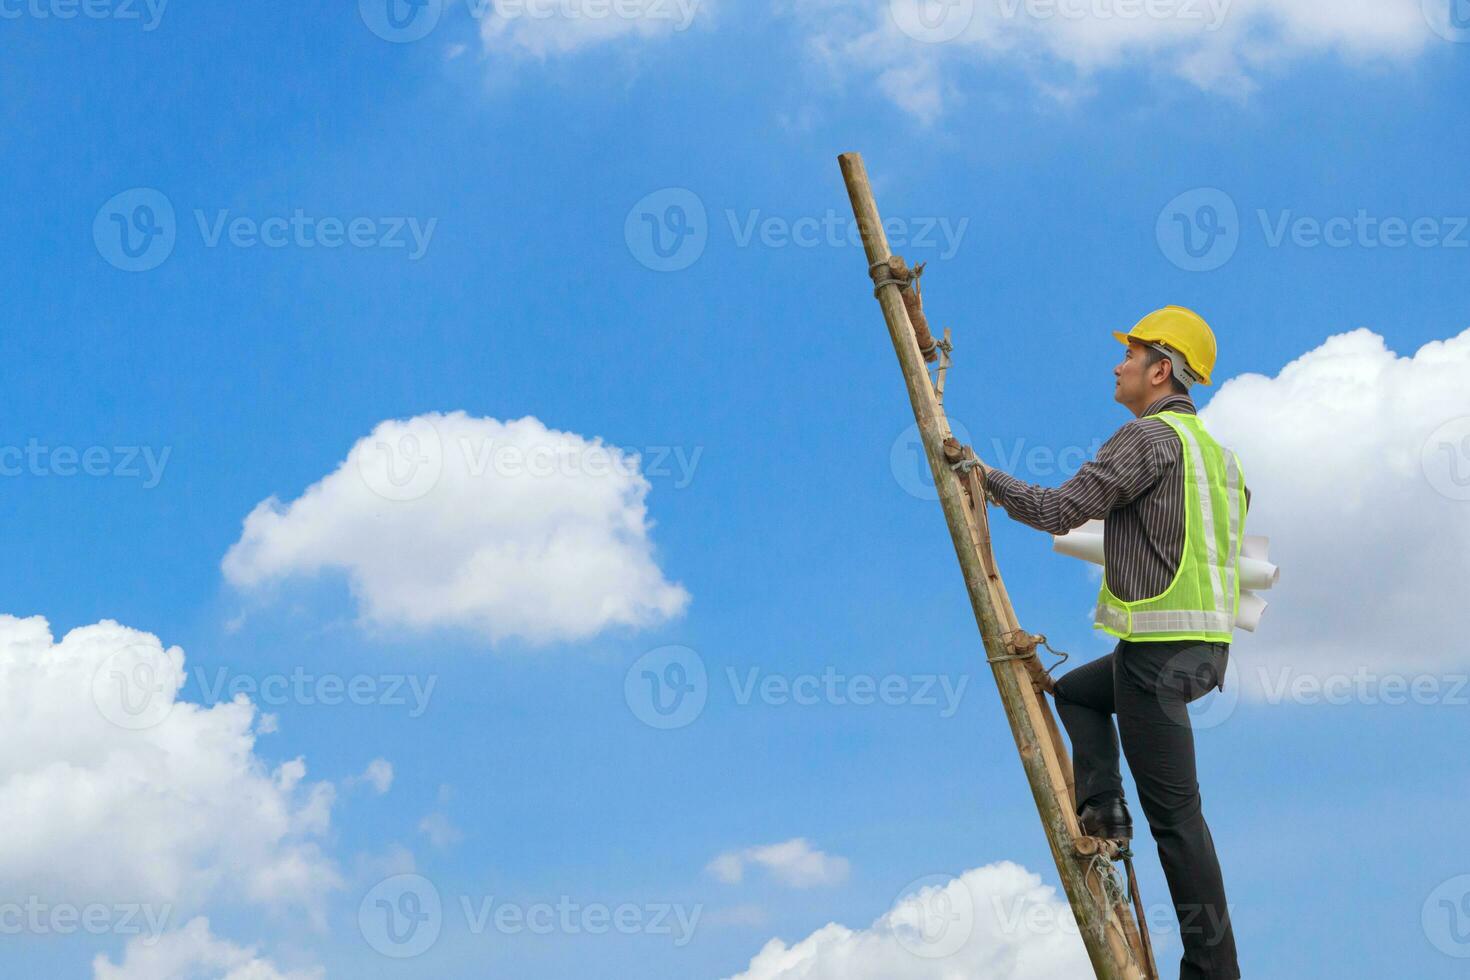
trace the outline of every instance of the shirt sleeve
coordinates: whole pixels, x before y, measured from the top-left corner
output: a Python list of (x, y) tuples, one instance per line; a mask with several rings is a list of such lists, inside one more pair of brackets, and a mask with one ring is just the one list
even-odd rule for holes
[(992, 499), (1003, 507), (1012, 518), (1037, 529), (1056, 535), (1064, 534), (1092, 519), (1104, 518), (1114, 509), (1127, 504), (1153, 486), (1160, 477), (1162, 467), (1147, 438), (1143, 420), (1136, 419), (1126, 424), (1100, 448), (1095, 459), (1084, 464), (1074, 476), (1058, 488), (1050, 489), (1024, 482), (996, 469), (987, 469), (986, 488)]

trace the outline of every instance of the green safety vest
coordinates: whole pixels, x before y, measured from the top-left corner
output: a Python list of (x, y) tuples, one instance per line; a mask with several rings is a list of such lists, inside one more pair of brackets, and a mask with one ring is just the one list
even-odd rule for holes
[(1184, 544), (1175, 578), (1160, 595), (1131, 602), (1120, 600), (1108, 587), (1106, 570), (1096, 609), (1094, 626), (1122, 639), (1137, 642), (1188, 640), (1230, 643), (1239, 602), (1239, 560), (1246, 515), (1242, 471), (1237, 456), (1211, 438), (1196, 415), (1164, 411), (1153, 416), (1171, 427), (1182, 443), (1185, 520)]

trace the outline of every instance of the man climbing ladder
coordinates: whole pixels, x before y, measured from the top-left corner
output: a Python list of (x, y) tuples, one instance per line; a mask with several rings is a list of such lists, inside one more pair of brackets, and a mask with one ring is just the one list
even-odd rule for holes
[(1202, 317), (1173, 305), (1146, 316), (1128, 334), (1114, 333), (1128, 351), (1115, 370), (1115, 399), (1135, 414), (1068, 482), (1053, 490), (1031, 485), (981, 463), (985, 492), (1015, 520), (1053, 534), (1064, 534), (1092, 519), (1105, 518), (1105, 573), (1094, 624), (1119, 639), (1113, 653), (1064, 675), (1055, 685), (1055, 704), (1073, 745), (1076, 798), (1082, 834), (1121, 841), (1133, 836), (1119, 768), (1119, 734), (1179, 917), (1183, 948), (1180, 980), (1236, 980), (1240, 974), (1221, 872), (1201, 802), (1187, 704), (1222, 686), (1239, 597), (1239, 559), (1249, 498), (1237, 457), (1212, 439), (1195, 414), (1190, 387), (1209, 384), (1216, 356), (1215, 337)]

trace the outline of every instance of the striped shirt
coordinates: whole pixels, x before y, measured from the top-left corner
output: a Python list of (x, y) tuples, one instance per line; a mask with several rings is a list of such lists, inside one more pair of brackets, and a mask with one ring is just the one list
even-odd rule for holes
[[(1183, 546), (1185, 524), (1182, 445), (1174, 430), (1159, 419), (1140, 417), (1125, 423), (1076, 474), (1059, 488), (1049, 489), (1023, 482), (996, 469), (987, 469), (986, 491), (1013, 519), (1054, 535), (1064, 534), (1092, 519), (1106, 519), (1104, 550), (1107, 584), (1123, 602), (1159, 596), (1175, 578)], [(1188, 395), (1170, 394), (1150, 404), (1144, 417), (1167, 411), (1196, 415), (1196, 408)]]

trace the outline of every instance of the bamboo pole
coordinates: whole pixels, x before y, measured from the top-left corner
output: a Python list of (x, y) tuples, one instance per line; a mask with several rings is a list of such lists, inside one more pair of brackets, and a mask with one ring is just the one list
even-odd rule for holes
[[(893, 342), (986, 653), (1055, 862), (1098, 980), (1147, 980), (1138, 927), (1125, 903), (1109, 893), (1098, 875), (1090, 873), (1100, 842), (1080, 838), (1065, 752), (1055, 720), (1025, 660), (1017, 658), (1006, 638), (1017, 636), (1017, 620), (991, 553), (983, 493), (968, 496), (946, 459), (944, 443), (952, 434), (927, 370), (899, 286), (888, 283), (875, 291)], [(870, 268), (892, 258), (860, 153), (846, 153), (838, 158)]]

